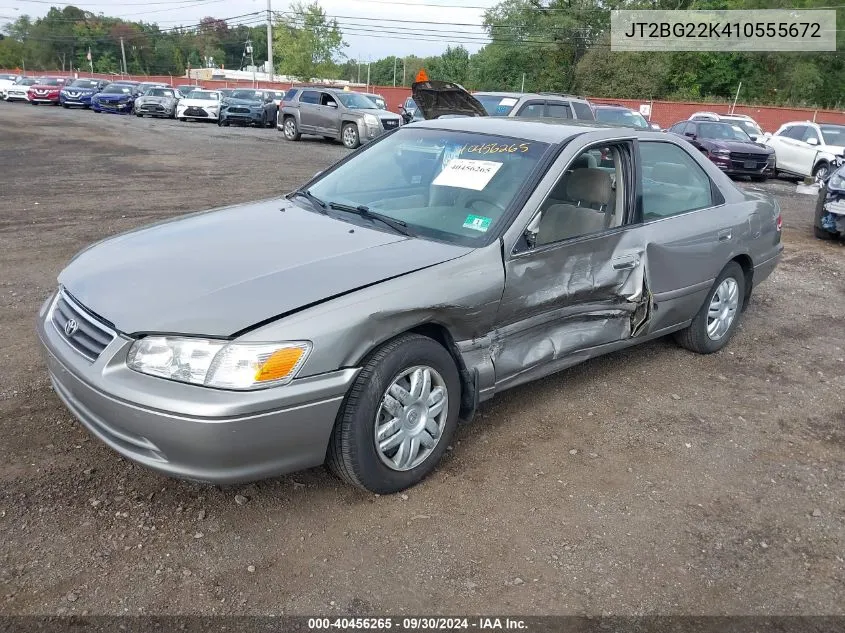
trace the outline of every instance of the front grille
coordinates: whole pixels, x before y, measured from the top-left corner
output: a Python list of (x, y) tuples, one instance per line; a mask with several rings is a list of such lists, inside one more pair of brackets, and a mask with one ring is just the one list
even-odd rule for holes
[[(67, 294), (62, 289), (54, 302), (48, 318), (53, 324), (60, 336), (76, 351), (91, 361), (94, 362), (115, 337), (115, 333), (99, 319), (88, 312)], [(75, 322), (76, 328), (68, 325), (71, 321)]]
[(80, 93), (76, 92), (68, 92), (67, 91), (66, 96), (70, 98), (77, 99), (80, 97)]
[(238, 107), (230, 107), (228, 110), (229, 113), (242, 114), (249, 114), (250, 110), (248, 108)]
[(731, 152), (729, 157), (733, 160), (741, 161), (749, 160), (760, 161), (764, 163), (766, 162), (768, 157), (766, 154), (756, 153)]
[(399, 127), (399, 119), (383, 119), (381, 120), (383, 128), (386, 130), (391, 130)]
[(206, 117), (207, 115), (206, 111), (203, 108), (190, 106), (186, 108), (184, 114), (185, 116), (194, 117)]
[(143, 104), (140, 109), (144, 112), (152, 112), (161, 113), (165, 112), (165, 108), (159, 104)]

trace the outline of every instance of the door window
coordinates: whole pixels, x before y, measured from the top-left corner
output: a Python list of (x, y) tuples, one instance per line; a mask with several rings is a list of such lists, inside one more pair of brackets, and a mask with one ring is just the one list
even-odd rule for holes
[(307, 91), (303, 91), (300, 97), (300, 103), (319, 104), (319, 94), (315, 91), (309, 91), (305, 90)]
[(528, 102), (521, 107), (517, 114), (518, 117), (533, 118), (542, 118), (544, 114), (545, 104), (543, 101), (535, 101), (531, 102)]
[(575, 116), (579, 119), (588, 120), (595, 120), (594, 112), (588, 103), (577, 101), (572, 101), (571, 104), (572, 108), (575, 112)]
[(811, 139), (815, 139), (818, 144), (819, 141), (818, 134), (816, 130), (810, 126), (806, 126), (805, 131), (801, 138), (802, 142), (809, 143)]
[(336, 107), (337, 102), (332, 95), (324, 92), (321, 96), (320, 104), (324, 106), (335, 105)]
[(572, 113), (568, 103), (562, 102), (547, 102), (546, 117), (552, 118), (572, 119)]
[(781, 136), (783, 136), (797, 140), (802, 140), (803, 137), (807, 130), (807, 126), (800, 125), (796, 125), (786, 129)]
[(694, 210), (713, 206), (713, 197), (710, 178), (699, 164), (683, 149), (671, 143), (661, 142), (641, 142), (639, 146), (642, 174), (642, 203), (643, 221), (649, 221), (672, 216)]
[(627, 145), (612, 145), (592, 148), (583, 152), (570, 163), (540, 208), (539, 220), (531, 223), (536, 229), (535, 244), (540, 245), (549, 244), (605, 231), (622, 225), (625, 214), (625, 183), (623, 168), (623, 154), (627, 154)]

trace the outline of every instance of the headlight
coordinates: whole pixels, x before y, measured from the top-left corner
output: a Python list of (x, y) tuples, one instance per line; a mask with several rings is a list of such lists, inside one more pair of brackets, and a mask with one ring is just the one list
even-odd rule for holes
[(711, 154), (722, 156), (729, 156), (730, 154), (730, 150), (726, 149), (717, 148), (710, 151)]
[(845, 190), (845, 176), (842, 172), (838, 171), (829, 179), (828, 185), (828, 189)]
[(311, 342), (246, 343), (190, 338), (151, 336), (136, 341), (130, 348), (127, 363), (130, 368), (141, 373), (172, 380), (210, 387), (235, 390), (254, 390), (285, 384), (291, 381), (304, 363), (311, 349)]
[(373, 115), (369, 114), (364, 114), (364, 120), (367, 125), (373, 127), (378, 127), (379, 123), (378, 118)]

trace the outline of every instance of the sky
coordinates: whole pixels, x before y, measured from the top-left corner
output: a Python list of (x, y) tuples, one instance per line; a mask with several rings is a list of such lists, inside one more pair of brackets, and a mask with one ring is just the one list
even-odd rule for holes
[[(498, 0), (318, 0), (328, 16), (337, 18), (349, 46), (344, 51), (349, 58), (372, 61), (391, 55), (404, 56), (414, 54), (420, 56), (435, 55), (444, 51), (449, 44), (461, 44), (473, 53), (484, 44), (484, 33), (480, 26), (485, 8), (497, 4)], [(64, 3), (47, 0), (0, 0), (0, 24), (12, 21), (24, 13), (36, 18), (45, 15), (51, 6), (62, 7), (69, 4), (88, 11), (131, 20), (157, 23), (163, 28), (196, 24), (204, 17), (226, 18), (267, 10), (267, 0), (86, 0), (70, 3)], [(270, 0), (274, 11), (287, 11), (290, 6), (289, 0)], [(258, 17), (235, 19), (257, 23)]]

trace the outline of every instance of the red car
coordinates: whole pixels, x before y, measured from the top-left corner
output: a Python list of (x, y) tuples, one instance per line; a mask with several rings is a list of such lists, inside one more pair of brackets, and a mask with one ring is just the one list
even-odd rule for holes
[(29, 86), (28, 95), (29, 100), (32, 105), (37, 105), (41, 103), (49, 103), (55, 105), (59, 105), (60, 91), (67, 81), (65, 77), (40, 77), (35, 85)]

